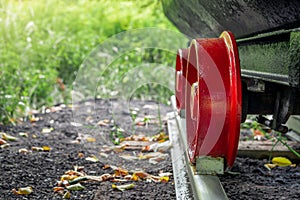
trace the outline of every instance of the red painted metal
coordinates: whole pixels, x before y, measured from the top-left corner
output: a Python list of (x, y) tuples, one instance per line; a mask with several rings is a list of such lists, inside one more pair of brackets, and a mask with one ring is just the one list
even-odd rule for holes
[(181, 109), (185, 109), (185, 86), (187, 62), (188, 54), (189, 50), (188, 48), (186, 49), (179, 49), (177, 53), (176, 61), (176, 65), (175, 84), (175, 89), (176, 101), (176, 105), (179, 112)]
[(228, 32), (223, 32), (219, 38), (205, 39), (197, 39), (192, 41), (189, 50), (186, 77), (185, 95), (186, 101), (186, 118), (187, 132), (188, 152), (191, 162), (195, 163), (196, 157), (201, 156), (224, 157), (228, 167), (232, 166), (236, 156), (239, 138), (241, 113), (241, 82), (240, 67), (237, 46), (232, 33)]

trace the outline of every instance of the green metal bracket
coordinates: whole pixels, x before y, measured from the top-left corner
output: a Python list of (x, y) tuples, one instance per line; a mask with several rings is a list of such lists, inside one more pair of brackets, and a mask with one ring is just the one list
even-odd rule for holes
[(224, 158), (218, 157), (215, 158), (210, 156), (201, 156), (196, 158), (196, 173), (204, 175), (205, 174), (213, 175), (218, 174), (224, 174)]

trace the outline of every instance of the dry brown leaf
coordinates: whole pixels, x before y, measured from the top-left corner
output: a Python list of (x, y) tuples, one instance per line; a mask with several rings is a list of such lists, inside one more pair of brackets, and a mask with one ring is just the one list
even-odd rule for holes
[(64, 189), (64, 187), (54, 187), (53, 190), (56, 192), (65, 190)]
[(133, 173), (133, 176), (137, 176), (139, 178), (144, 179), (150, 177), (151, 175), (145, 172), (141, 171), (137, 171)]
[(102, 120), (97, 123), (97, 125), (102, 126), (109, 126), (109, 124), (110, 120), (106, 119)]
[(0, 145), (7, 144), (7, 142), (3, 139), (0, 138)]
[(124, 169), (120, 168), (116, 168), (118, 169), (115, 169), (115, 176), (124, 176), (128, 175), (128, 171)]
[(108, 166), (107, 164), (103, 166), (102, 169), (107, 169), (111, 168), (109, 164)]
[(78, 152), (78, 157), (81, 158), (85, 157), (84, 156), (84, 154), (80, 152), (79, 154)]

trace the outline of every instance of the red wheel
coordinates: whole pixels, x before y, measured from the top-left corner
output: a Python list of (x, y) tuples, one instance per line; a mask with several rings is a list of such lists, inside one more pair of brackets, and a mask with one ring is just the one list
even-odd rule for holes
[(186, 116), (188, 151), (191, 162), (195, 162), (196, 157), (201, 156), (223, 157), (226, 161), (227, 166), (231, 167), (235, 159), (239, 140), (241, 112), (241, 83), (240, 68), (237, 48), (235, 40), (231, 32), (223, 32), (219, 38), (209, 39), (198, 39), (192, 41), (189, 52), (187, 70), (186, 95), (186, 102), (191, 102), (186, 105)]
[(188, 49), (179, 49), (177, 53), (176, 61), (176, 65), (175, 84), (175, 90), (176, 100), (176, 104), (178, 111), (185, 108), (185, 96), (184, 98), (185, 90), (185, 83), (186, 71), (187, 63)]

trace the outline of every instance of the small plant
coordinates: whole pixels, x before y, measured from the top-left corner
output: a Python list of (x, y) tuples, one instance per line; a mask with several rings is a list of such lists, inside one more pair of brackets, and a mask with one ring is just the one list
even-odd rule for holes
[(111, 141), (116, 145), (119, 145), (121, 141), (122, 138), (124, 138), (124, 131), (120, 128), (118, 126), (114, 125), (115, 126), (111, 129), (110, 136)]
[(275, 131), (267, 127), (265, 127), (261, 124), (255, 121), (250, 121), (252, 122), (243, 123), (241, 124), (241, 128), (244, 128), (251, 129), (253, 133), (253, 139), (257, 138), (255, 137), (258, 136), (263, 136), (265, 139), (274, 141), (273, 142), (273, 143), (269, 157), (269, 161), (271, 161), (272, 155), (272, 153), (276, 145), (280, 143), (287, 147), (293, 154), (300, 158), (300, 154), (290, 146), (287, 143), (287, 138), (285, 138), (282, 134), (282, 133)]
[(132, 132), (134, 135), (135, 131), (135, 121), (138, 115), (139, 111), (139, 109), (137, 108), (131, 108), (130, 110), (130, 114), (132, 121)]
[(300, 154), (285, 142), (288, 140), (284, 137), (282, 135), (280, 132), (276, 132), (276, 134), (274, 134), (274, 139), (273, 143), (274, 142), (272, 146), (271, 152), (269, 156), (269, 162), (270, 162), (272, 157), (272, 153), (275, 147), (278, 143), (280, 143), (287, 147), (289, 150), (290, 151), (299, 158), (300, 158)]

